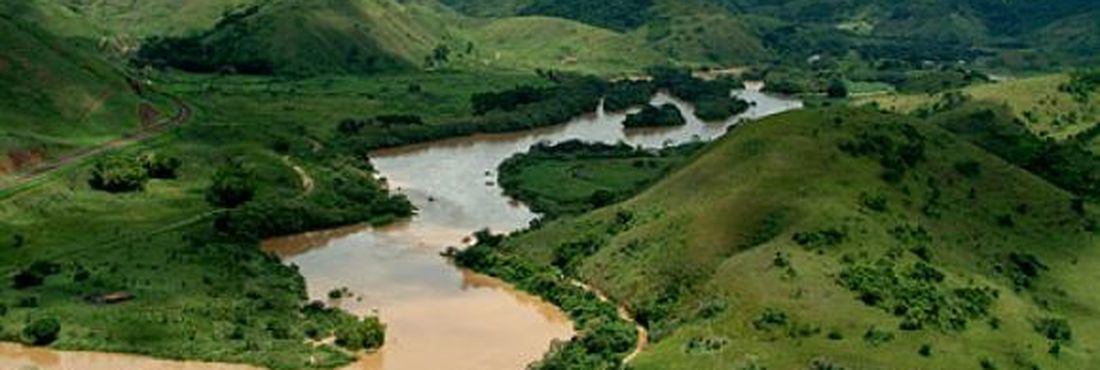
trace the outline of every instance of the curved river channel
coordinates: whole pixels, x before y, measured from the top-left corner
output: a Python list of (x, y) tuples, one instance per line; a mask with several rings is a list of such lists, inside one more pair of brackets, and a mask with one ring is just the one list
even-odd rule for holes
[[(558, 142), (577, 139), (610, 143), (623, 142), (636, 146), (658, 147), (696, 140), (713, 140), (742, 119), (754, 119), (802, 107), (800, 102), (746, 90), (734, 94), (754, 104), (748, 112), (721, 123), (705, 123), (696, 118), (692, 106), (663, 94), (653, 98), (653, 104), (674, 103), (688, 118), (687, 126), (623, 131), (624, 113), (597, 112), (577, 118), (565, 124), (517, 133), (470, 136), (372, 152), (372, 162), (394, 191), (407, 195), (420, 211), (414, 218), (383, 228), (356, 226), (265, 241), (263, 248), (298, 266), (306, 280), (311, 298), (325, 299), (331, 289), (347, 287), (354, 296), (332, 303), (357, 314), (377, 313), (388, 326), (386, 346), (347, 368), (355, 370), (416, 370), (429, 369), (474, 370), (519, 369), (542, 356), (553, 340), (566, 340), (573, 335), (572, 323), (559, 309), (490, 277), (456, 268), (438, 254), (447, 247), (461, 245), (473, 231), (487, 227), (500, 234), (524, 228), (538, 216), (525, 206), (506, 197), (496, 183), (496, 167), (507, 158), (540, 142)], [(13, 345), (0, 345), (0, 369), (34, 366), (44, 369), (237, 369), (229, 365), (158, 361), (125, 355), (59, 352), (26, 348)]]

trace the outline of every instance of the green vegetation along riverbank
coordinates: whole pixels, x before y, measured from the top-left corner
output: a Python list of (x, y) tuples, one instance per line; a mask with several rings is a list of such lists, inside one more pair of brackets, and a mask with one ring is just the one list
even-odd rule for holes
[(499, 182), (506, 194), (523, 202), (533, 210), (551, 219), (569, 215), (577, 215), (627, 199), (667, 175), (680, 165), (688, 161), (703, 144), (690, 144), (654, 151), (636, 149), (626, 145), (588, 144), (576, 140), (555, 145), (536, 145), (527, 152), (508, 159), (499, 168)]
[(1098, 304), (1088, 282), (1097, 260), (1095, 205), (991, 154), (937, 121), (884, 113), (864, 108), (834, 108), (791, 113), (743, 125), (702, 151), (697, 158), (633, 199), (572, 218), (561, 218), (504, 239), (492, 251), (515, 263), (557, 267), (563, 275), (587, 281), (630, 309), (650, 333), (652, 344), (630, 364), (639, 369), (696, 369), (725, 365), (774, 368), (961, 368), (1002, 367), (1074, 368), (1091, 365), (1100, 317), (1082, 308)]

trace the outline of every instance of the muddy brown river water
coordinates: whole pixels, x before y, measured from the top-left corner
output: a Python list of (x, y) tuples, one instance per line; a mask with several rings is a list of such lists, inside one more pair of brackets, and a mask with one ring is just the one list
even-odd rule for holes
[[(519, 369), (542, 356), (553, 340), (566, 340), (574, 334), (570, 320), (557, 308), (497, 280), (457, 268), (438, 255), (448, 246), (459, 246), (473, 231), (487, 227), (500, 234), (525, 227), (537, 216), (525, 206), (506, 197), (496, 183), (496, 168), (501, 162), (539, 142), (559, 142), (574, 139), (612, 143), (621, 141), (636, 146), (657, 147), (695, 140), (711, 140), (725, 133), (728, 127), (745, 118), (757, 118), (802, 107), (799, 101), (771, 97), (755, 91), (740, 91), (735, 94), (755, 104), (748, 112), (725, 122), (706, 123), (696, 119), (690, 106), (666, 95), (655, 96), (653, 103), (673, 103), (684, 112), (689, 124), (674, 128), (623, 131), (624, 113), (595, 112), (560, 125), (518, 133), (470, 136), (374, 152), (371, 160), (393, 190), (405, 194), (420, 209), (416, 218), (381, 228), (356, 226), (265, 241), (264, 248), (283, 257), (286, 262), (297, 265), (305, 278), (311, 298), (326, 299), (329, 290), (346, 287), (355, 295), (333, 303), (358, 314), (378, 314), (388, 326), (386, 346), (347, 368), (358, 370), (416, 370), (429, 369), (474, 370)], [(0, 370), (28, 368), (97, 370), (102, 369), (238, 369), (231, 365), (160, 361), (124, 355), (60, 352), (0, 344)]]

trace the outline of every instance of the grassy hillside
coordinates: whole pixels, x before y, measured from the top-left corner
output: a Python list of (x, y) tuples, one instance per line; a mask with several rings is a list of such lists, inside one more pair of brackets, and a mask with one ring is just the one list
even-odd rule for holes
[(223, 14), (250, 4), (260, 2), (265, 0), (193, 0), (185, 1), (163, 0), (142, 1), (120, 0), (12, 0), (32, 3), (45, 27), (66, 36), (81, 37), (99, 36), (131, 38), (141, 38), (156, 35), (182, 35), (211, 27)]
[(585, 72), (606, 74), (636, 71), (651, 65), (658, 64), (666, 60), (637, 37), (558, 18), (536, 17), (511, 17), (491, 21), (468, 30), (469, 37), (475, 41), (476, 60), (471, 60), (475, 65), (501, 68), (578, 70)]
[[(1016, 115), (1023, 122), (1036, 134), (1061, 140), (1083, 132), (1100, 123), (1100, 94), (1094, 93), (1082, 99), (1061, 89), (1071, 78), (1066, 74), (1057, 74), (1022, 78), (996, 83), (976, 85), (962, 89), (961, 93), (975, 100), (1007, 105)], [(935, 104), (941, 101), (942, 96), (926, 95), (903, 95), (891, 94), (857, 99), (861, 103), (876, 103), (883, 108), (904, 113), (910, 113), (920, 109), (930, 109)]]
[(772, 52), (766, 49), (753, 24), (746, 19), (737, 17), (703, 1), (657, 1), (653, 9), (653, 13), (660, 14), (637, 32), (642, 34), (652, 47), (673, 59), (688, 64), (723, 65), (742, 65), (761, 62), (772, 56)]
[(0, 52), (0, 176), (71, 150), (97, 145), (175, 114), (175, 107), (165, 99), (128, 82), (126, 76), (97, 54), (92, 46), (58, 38), (29, 24), (0, 17), (0, 42), (5, 46)]
[[(630, 365), (639, 369), (751, 368), (832, 368), (828, 364), (860, 369), (1021, 368), (1086, 368), (1094, 364), (1100, 316), (1094, 309), (1100, 302), (1091, 285), (1100, 262), (1093, 215), (1081, 216), (1096, 209), (1073, 206), (1073, 196), (935, 127), (912, 118), (862, 109), (837, 108), (797, 112), (746, 124), (704, 151), (698, 159), (632, 200), (578, 218), (555, 221), (507, 240), (499, 250), (544, 264), (562, 265), (629, 307), (639, 321), (647, 325), (655, 342)], [(570, 246), (578, 243), (595, 246), (579, 252)]]
[(193, 36), (154, 39), (146, 43), (138, 54), (139, 63), (170, 66), (193, 72), (213, 72), (228, 69), (250, 74), (310, 75), (324, 73), (369, 73), (402, 69), (420, 65), (447, 36), (447, 26), (453, 21), (445, 18), (446, 14), (416, 2), (398, 2), (390, 0), (330, 0), (318, 1), (280, 0), (244, 8), (224, 17), (213, 28)]

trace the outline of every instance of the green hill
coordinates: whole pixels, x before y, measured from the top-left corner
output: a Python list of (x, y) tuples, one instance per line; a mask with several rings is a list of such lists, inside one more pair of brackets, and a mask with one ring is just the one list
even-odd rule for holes
[(192, 72), (210, 72), (228, 69), (250, 74), (307, 75), (321, 73), (367, 73), (405, 69), (419, 64), (446, 38), (449, 21), (444, 14), (428, 4), (387, 0), (329, 0), (319, 1), (281, 0), (248, 7), (225, 16), (211, 29), (192, 36), (159, 38), (146, 43), (138, 54), (138, 62), (156, 65), (165, 65)]
[[(535, 261), (564, 267), (626, 305), (650, 331), (654, 343), (630, 365), (636, 369), (793, 368), (923, 369), (960, 368), (1086, 368), (1097, 361), (1091, 349), (1098, 344), (1100, 298), (1092, 288), (1100, 258), (1094, 217), (1072, 195), (940, 129), (916, 119), (864, 109), (836, 108), (796, 112), (746, 124), (703, 151), (699, 158), (632, 200), (574, 219), (556, 221), (509, 239), (500, 250)], [(594, 246), (580, 252), (570, 246), (579, 244)]]
[(466, 35), (475, 40), (475, 58), (472, 62), (479, 65), (521, 69), (548, 68), (604, 73), (626, 72), (661, 63), (667, 59), (654, 51), (639, 37), (612, 31), (558, 18), (538, 17), (509, 17), (489, 21), (484, 24), (470, 28)]
[[(1015, 79), (994, 83), (980, 84), (957, 90), (963, 96), (978, 101), (1007, 105), (1016, 117), (1037, 135), (1062, 140), (1081, 134), (1100, 124), (1100, 96), (1096, 93), (1078, 96), (1062, 90), (1072, 79), (1067, 74), (1051, 74)], [(912, 113), (919, 110), (930, 111), (938, 104), (942, 105), (943, 96), (923, 94), (886, 94), (857, 98), (858, 103), (874, 103), (883, 108), (903, 113)]]
[(718, 65), (744, 65), (762, 62), (770, 59), (775, 55), (772, 51), (766, 49), (754, 21), (725, 12), (721, 9), (701, 1), (659, 1), (653, 8), (654, 13), (661, 14), (635, 33), (641, 33), (652, 47), (674, 60), (689, 64)]
[(154, 98), (152, 102), (145, 101), (139, 94), (141, 88), (128, 83), (127, 77), (96, 53), (93, 46), (78, 42), (60, 39), (29, 24), (0, 17), (0, 67), (0, 171), (0, 175), (31, 165), (69, 150), (97, 145), (138, 129), (144, 124), (151, 124), (165, 116), (176, 112), (162, 99)]
[(128, 0), (12, 0), (27, 2), (37, 11), (36, 16), (46, 28), (67, 36), (80, 37), (98, 36), (111, 37), (140, 38), (157, 35), (182, 35), (208, 28), (217, 22), (224, 14), (261, 0), (191, 0), (187, 1), (159, 0), (134, 1)]

